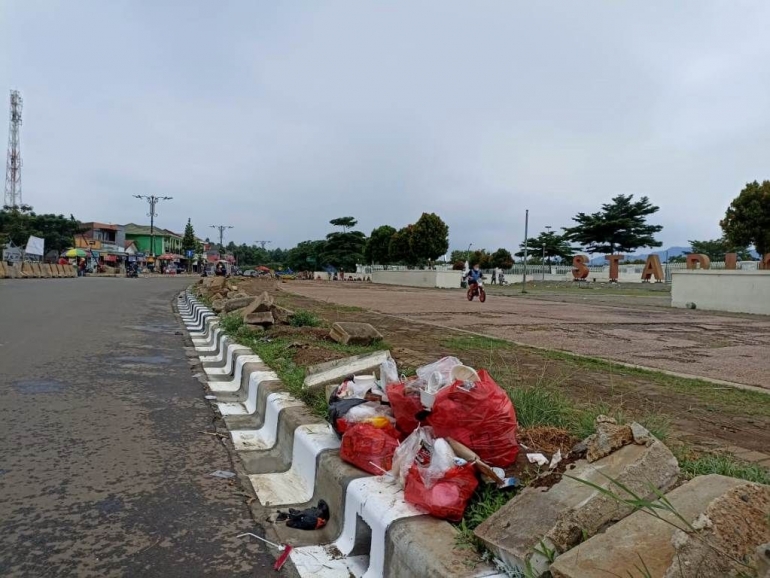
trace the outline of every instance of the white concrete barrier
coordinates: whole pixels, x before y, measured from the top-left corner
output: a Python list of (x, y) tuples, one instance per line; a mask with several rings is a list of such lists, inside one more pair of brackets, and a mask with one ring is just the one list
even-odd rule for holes
[(416, 287), (435, 288), (460, 288), (460, 284), (462, 275), (462, 271), (424, 270), (407, 270), (403, 271), (391, 270), (375, 270), (372, 274), (372, 282), (379, 284), (396, 285)]
[(291, 469), (285, 472), (248, 475), (260, 504), (274, 506), (308, 502), (313, 497), (316, 480), (316, 464), (318, 455), (324, 451), (339, 449), (341, 444), (339, 439), (328, 424), (312, 424), (299, 426), (295, 431), (294, 437)]
[(672, 274), (672, 306), (680, 308), (693, 304), (697, 309), (770, 315), (770, 270), (749, 271), (745, 270), (691, 270), (689, 271), (677, 271)]

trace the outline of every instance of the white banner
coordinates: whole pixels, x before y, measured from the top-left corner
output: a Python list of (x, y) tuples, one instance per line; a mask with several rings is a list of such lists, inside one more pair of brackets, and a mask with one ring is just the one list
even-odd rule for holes
[(45, 239), (33, 236), (30, 236), (27, 243), (25, 252), (31, 255), (44, 256), (44, 240)]

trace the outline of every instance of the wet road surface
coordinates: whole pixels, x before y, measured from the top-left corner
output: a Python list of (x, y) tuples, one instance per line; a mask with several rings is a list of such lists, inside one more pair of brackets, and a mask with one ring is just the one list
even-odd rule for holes
[(202, 386), (192, 375), (181, 330), (170, 305), (180, 290), (194, 280), (188, 278), (150, 279), (90, 278), (0, 280), (0, 577), (128, 577), (265, 576), (272, 573), (273, 557), (256, 543), (235, 536), (254, 529), (254, 523), (236, 483), (210, 476), (211, 471), (233, 469), (226, 449), (216, 437), (198, 433), (209, 428), (214, 415), (204, 398)]

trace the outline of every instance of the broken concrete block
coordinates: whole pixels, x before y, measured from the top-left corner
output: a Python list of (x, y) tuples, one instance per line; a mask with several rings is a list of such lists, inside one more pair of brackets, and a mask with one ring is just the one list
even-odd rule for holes
[(226, 300), (224, 307), (224, 312), (228, 313), (239, 309), (248, 307), (254, 299), (253, 297), (247, 297), (242, 297)]
[(333, 324), (332, 328), (329, 335), (334, 340), (341, 344), (362, 345), (369, 345), (382, 339), (382, 335), (370, 324), (366, 323), (350, 322), (338, 322)]
[(211, 306), (213, 312), (218, 314), (222, 312), (224, 309), (225, 305), (225, 301), (222, 299), (218, 298), (213, 300)]
[(527, 487), (477, 528), (474, 533), (499, 558), (511, 567), (524, 571), (529, 565), (539, 574), (548, 570), (551, 550), (557, 554), (568, 551), (586, 537), (595, 535), (608, 525), (629, 515), (633, 509), (578, 480), (583, 480), (610, 490), (618, 489), (610, 480), (615, 480), (640, 496), (648, 498), (656, 497), (652, 487), (665, 492), (677, 482), (679, 471), (677, 460), (662, 442), (655, 440), (650, 446), (628, 445), (593, 463), (581, 459), (575, 462), (575, 468), (567, 470), (561, 480), (550, 488)]
[(209, 286), (211, 290), (216, 291), (221, 290), (225, 288), (226, 280), (224, 277), (212, 277), (211, 281)]
[[(685, 560), (679, 565), (676, 543), (686, 551), (688, 546), (698, 541), (694, 536), (687, 537), (681, 542), (676, 536), (686, 525), (674, 514), (661, 509), (654, 510), (662, 519), (655, 518), (646, 511), (637, 511), (606, 530), (557, 558), (550, 568), (553, 578), (604, 578), (609, 575), (623, 576), (638, 575), (643, 562), (650, 576), (686, 578), (693, 576), (729, 576), (738, 574), (725, 573), (707, 574), (708, 566), (685, 565)], [(740, 523), (739, 517), (742, 513), (752, 511), (762, 503), (767, 504), (768, 487), (725, 476), (713, 474), (698, 477), (668, 493), (666, 497), (678, 514), (688, 522), (697, 520), (708, 512), (712, 515), (719, 509), (738, 507), (734, 517), (728, 510), (718, 515), (731, 517), (729, 524)], [(730, 535), (727, 540), (739, 542), (743, 538), (735, 534), (742, 532), (743, 525), (734, 527), (722, 526)], [(746, 550), (742, 545), (739, 550), (729, 553), (739, 555)], [(749, 502), (744, 502), (741, 496), (749, 496)], [(680, 574), (683, 567), (686, 574)]]
[(268, 311), (269, 312), (255, 312), (244, 316), (244, 322), (249, 325), (272, 326), (274, 323), (274, 319), (272, 313)]
[(593, 462), (610, 454), (614, 451), (624, 446), (634, 442), (634, 434), (630, 425), (618, 425), (615, 419), (600, 414), (596, 419), (596, 432), (590, 436), (585, 440), (587, 447), (587, 457), (588, 462)]
[(286, 324), (290, 324), (291, 318), (295, 315), (294, 311), (275, 305), (273, 305), (270, 310), (272, 313), (276, 323)]
[(378, 373), (381, 363), (392, 358), (389, 351), (385, 350), (368, 354), (364, 354), (318, 364), (307, 367), (304, 388), (312, 388), (324, 386), (333, 383), (337, 385), (341, 383), (344, 378), (350, 375), (369, 374)]
[(698, 569), (698, 578), (721, 578), (725, 576), (739, 576), (748, 569), (738, 561), (750, 560), (759, 545), (770, 540), (770, 486), (750, 484), (731, 489), (711, 502), (703, 513), (691, 522), (692, 528), (685, 528), (675, 532), (671, 542), (675, 550), (674, 562), (665, 573), (664, 578), (681, 578), (681, 567)]
[(266, 312), (270, 311), (273, 304), (273, 300), (267, 292), (264, 292), (256, 297), (252, 297), (253, 301), (249, 302), (242, 313), (244, 318), (251, 313), (262, 312)]

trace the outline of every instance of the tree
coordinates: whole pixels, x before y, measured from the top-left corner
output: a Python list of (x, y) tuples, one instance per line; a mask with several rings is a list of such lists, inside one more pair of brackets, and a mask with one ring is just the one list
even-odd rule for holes
[(355, 271), (356, 265), (364, 261), (363, 251), (366, 244), (366, 237), (362, 232), (348, 230), (358, 223), (354, 217), (343, 217), (329, 221), (334, 226), (341, 227), (343, 232), (335, 231), (327, 235), (321, 258), (326, 262), (345, 271)]
[(75, 236), (84, 232), (81, 225), (71, 214), (68, 219), (62, 215), (48, 214), (37, 215), (30, 205), (22, 205), (18, 207), (4, 207), (0, 212), (0, 245), (10, 241), (19, 246), (23, 246), (31, 235), (44, 238), (46, 250), (54, 250), (60, 253), (73, 245)]
[(509, 250), (502, 248), (501, 247), (490, 256), (490, 263), (493, 268), (508, 269), (512, 268), (514, 262), (513, 258)]
[(325, 241), (321, 240), (310, 240), (302, 242), (287, 252), (286, 261), (287, 266), (296, 271), (311, 270), (317, 270), (325, 264), (322, 257), (325, 247)]
[(732, 202), (726, 212), (725, 217), (720, 223), (725, 237), (733, 246), (742, 247), (753, 245), (760, 256), (770, 253), (770, 181), (764, 180), (761, 185), (756, 181), (747, 184), (738, 196)]
[(185, 227), (184, 233), (182, 241), (182, 249), (186, 257), (189, 250), (195, 253), (200, 252), (199, 244), (195, 236), (194, 229), (191, 223), (190, 217)]
[(493, 267), (492, 262), (491, 255), (484, 249), (479, 249), (472, 252), (469, 261), (469, 266), (472, 267), (478, 263), (481, 269), (489, 269)]
[(389, 245), (389, 259), (391, 263), (403, 263), (409, 265), (416, 265), (419, 261), (412, 250), (413, 225), (409, 225), (393, 233)]
[(708, 255), (712, 261), (724, 261), (726, 253), (737, 253), (739, 260), (743, 261), (752, 260), (751, 254), (746, 246), (740, 247), (735, 247), (723, 237), (719, 239), (699, 241), (695, 240), (688, 241), (691, 246), (690, 254), (691, 253)]
[(448, 227), (439, 216), (434, 213), (423, 213), (416, 223), (412, 226), (411, 249), (415, 255), (415, 259), (419, 261), (423, 260), (434, 261), (447, 252), (449, 247), (448, 236), (449, 231)]
[(371, 234), (364, 249), (364, 254), (365, 262), (369, 264), (387, 264), (389, 261), (389, 249), (391, 239), (396, 232), (396, 229), (388, 225), (383, 225), (372, 230)]
[(342, 217), (333, 219), (329, 222), (334, 226), (343, 228), (343, 232), (346, 232), (356, 226), (357, 220), (353, 217), (347, 216), (349, 217)]
[(601, 211), (588, 215), (582, 212), (573, 218), (577, 226), (563, 229), (565, 239), (578, 243), (586, 248), (589, 253), (613, 254), (617, 252), (630, 253), (641, 247), (659, 247), (662, 243), (655, 240), (654, 235), (662, 230), (662, 225), (647, 225), (647, 217), (657, 212), (659, 207), (652, 205), (646, 195), (634, 203), (632, 195), (618, 195), (609, 203), (604, 204)]
[[(567, 261), (571, 259), (576, 252), (564, 235), (559, 235), (552, 231), (541, 232), (537, 237), (527, 239), (528, 257), (542, 260), (543, 252), (543, 247), (545, 247), (545, 255), (547, 264), (550, 265), (553, 259), (560, 261)], [(520, 249), (516, 254), (517, 257), (523, 257), (524, 253), (524, 243), (520, 243)]]

